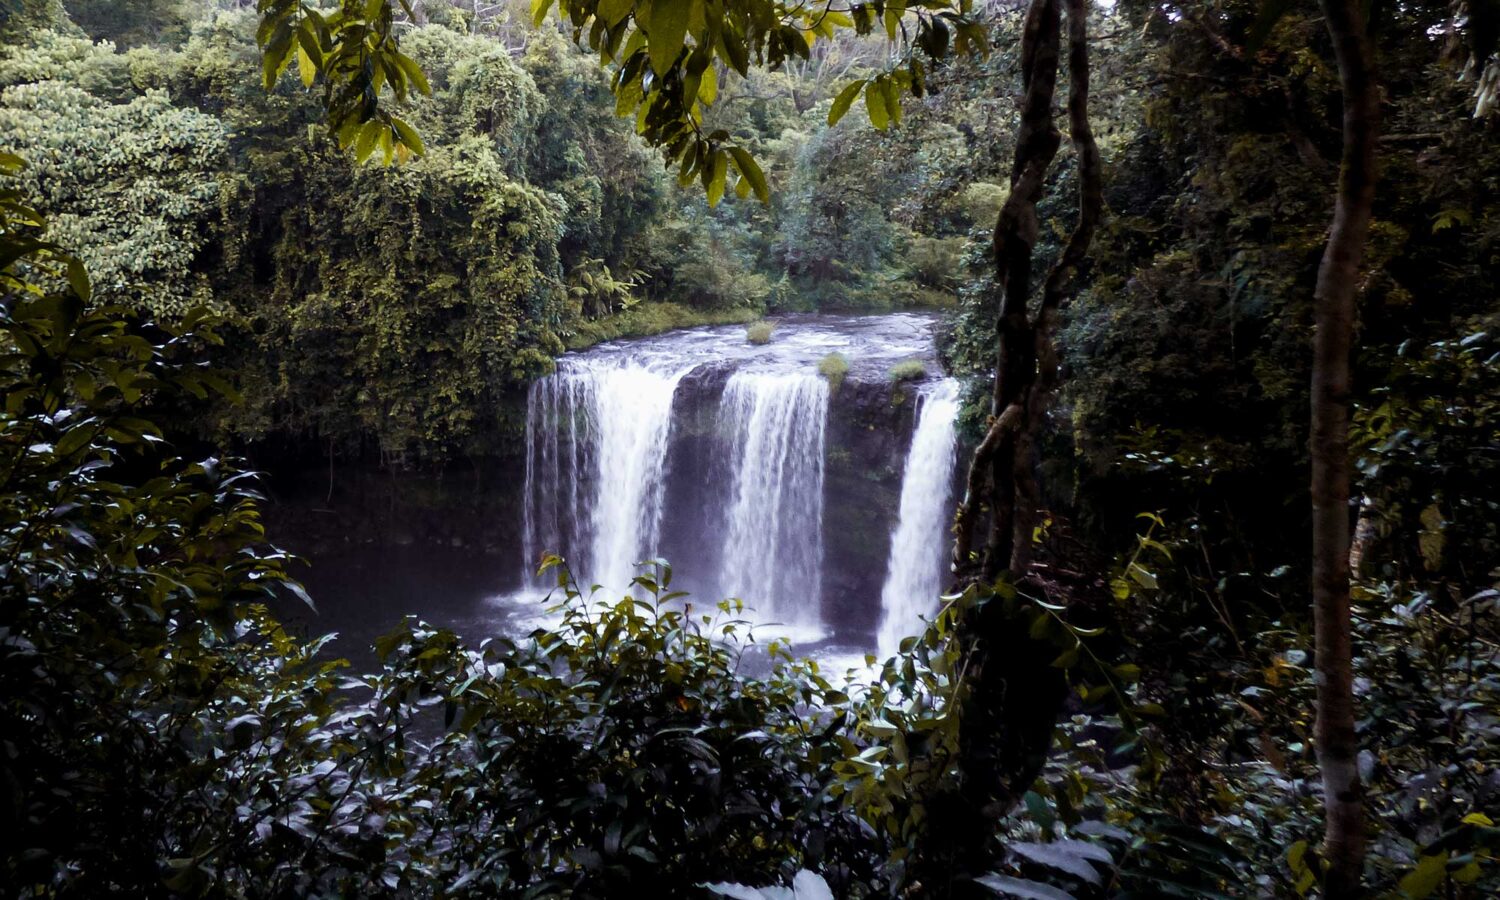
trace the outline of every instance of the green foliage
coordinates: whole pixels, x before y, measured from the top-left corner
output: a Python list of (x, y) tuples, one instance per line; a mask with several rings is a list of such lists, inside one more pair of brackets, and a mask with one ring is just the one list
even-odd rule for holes
[(1435, 341), (1424, 348), (1404, 344), (1393, 363), (1391, 372), (1356, 415), (1352, 433), (1365, 501), (1363, 555), (1386, 563), (1384, 575), (1446, 579), (1470, 586), (1485, 573), (1500, 570), (1500, 499), (1474, 486), (1495, 483), (1500, 463), (1488, 450), (1500, 437), (1500, 387), (1495, 366), (1497, 317), (1469, 323), (1462, 338)]
[[(255, 39), (262, 52), (261, 68), (264, 87), (272, 90), (294, 61), (302, 85), (310, 89), (318, 78), (324, 79), (324, 101), (330, 128), (341, 149), (351, 149), (360, 164), (379, 152), (386, 165), (424, 154), (424, 143), (411, 126), (378, 100), (387, 88), (398, 106), (411, 96), (431, 94), (427, 75), (415, 60), (398, 49), (393, 8), (385, 2), (347, 3), (326, 13), (299, 0), (269, 0), (259, 4), (260, 22)], [(408, 19), (416, 18), (407, 0), (399, 0)]]
[(551, 196), (507, 177), (503, 163), (487, 140), (475, 135), (457, 144), (433, 148), (423, 159), (395, 168), (351, 171), (335, 158), (306, 169), (299, 186), (302, 203), (319, 196), (335, 214), (307, 217), (292, 211), (273, 251), (277, 276), (268, 296), (247, 298), (256, 304), (245, 311), (268, 323), (253, 364), (271, 379), (253, 393), (263, 405), (286, 404), (286, 411), (273, 413), (283, 430), (315, 429), (347, 443), (372, 434), (386, 454), (436, 453), (487, 433), (482, 411), (495, 408), (504, 390), (546, 371), (561, 345), (547, 327), (562, 317), (562, 293), (554, 279), (561, 216)]
[(836, 351), (828, 354), (819, 362), (818, 369), (819, 374), (828, 380), (831, 390), (836, 392), (842, 383), (849, 369), (848, 359), (842, 354)]
[[(770, 0), (736, 0), (719, 7), (692, 0), (653, 5), (624, 2), (603, 5), (575, 0), (557, 3), (559, 18), (571, 24), (576, 40), (597, 55), (601, 66), (616, 66), (611, 83), (619, 116), (634, 115), (637, 131), (677, 169), (683, 187), (699, 181), (712, 207), (731, 189), (742, 198), (754, 193), (763, 203), (770, 199), (767, 178), (749, 150), (724, 129), (704, 131), (704, 112), (716, 103), (720, 71), (748, 78), (751, 62), (773, 72), (808, 58), (817, 39), (833, 39), (840, 28), (867, 36), (882, 23), (888, 39), (899, 46), (888, 67), (862, 83), (870, 123), (882, 130), (902, 120), (902, 94), (925, 95), (928, 59), (988, 53), (988, 36), (966, 2), (935, 2), (919, 8), (856, 4), (846, 11), (827, 5), (792, 5)], [(408, 81), (421, 81), (397, 46), (393, 6), (386, 0), (351, 6), (326, 17), (296, 0), (273, 0), (261, 5), (259, 35), (266, 85), (271, 87), (296, 55), (304, 84), (325, 78), (325, 103), (330, 125), (344, 146), (355, 145), (360, 160), (368, 156), (377, 134), (388, 164), (395, 151), (407, 147), (420, 154), (419, 139), (401, 131), (381, 94), (387, 84), (397, 104), (405, 101)], [(533, 23), (540, 27), (553, 7), (553, 0), (532, 0)], [(846, 110), (853, 99), (848, 87), (838, 106)], [(361, 69), (352, 62), (367, 58), (372, 64)], [(399, 0), (408, 17), (414, 16), (406, 1)]]
[(414, 125), (420, 127), (435, 146), (450, 146), (473, 136), (485, 138), (499, 158), (506, 174), (516, 178), (525, 174), (541, 120), (549, 105), (524, 67), (517, 65), (505, 48), (493, 41), (439, 27), (421, 27), (408, 31), (404, 47), (431, 77), (432, 89), (428, 96), (413, 100), (409, 114)]
[(186, 39), (192, 23), (202, 14), (202, 5), (194, 0), (66, 0), (67, 15), (94, 40), (106, 40), (129, 47), (153, 44), (174, 44)]
[(639, 286), (640, 273), (633, 273), (624, 279), (616, 278), (602, 259), (590, 258), (579, 264), (568, 276), (568, 294), (571, 301), (576, 304), (579, 314), (596, 318), (629, 309), (639, 301), (630, 292)]
[(891, 381), (898, 383), (923, 379), (926, 375), (926, 367), (920, 360), (906, 360), (893, 365), (887, 373)]
[(824, 295), (817, 306), (849, 308), (895, 308), (910, 305), (947, 305), (958, 274), (957, 257), (961, 239), (950, 216), (930, 216), (915, 207), (924, 199), (945, 191), (963, 169), (966, 155), (962, 133), (943, 120), (943, 114), (924, 107), (913, 111), (912, 127), (896, 134), (846, 126), (787, 138), (794, 150), (788, 165), (786, 197), (777, 201), (779, 217), (774, 253), (800, 290)]
[[(431, 750), (449, 769), (443, 787), (447, 848), (431, 856), (442, 865), (476, 896), (571, 892), (596, 895), (648, 890), (660, 896), (691, 896), (696, 884), (727, 879), (759, 883), (788, 880), (801, 865), (822, 869), (842, 884), (870, 878), (875, 860), (855, 819), (825, 792), (827, 760), (839, 753), (832, 731), (806, 713), (828, 687), (812, 664), (782, 661), (765, 680), (739, 676), (737, 643), (748, 631), (730, 602), (704, 613), (672, 603), (670, 567), (658, 561), (632, 584), (636, 595), (619, 599), (582, 596), (562, 573), (559, 621), (522, 642), (494, 641), (478, 654), (457, 654), (430, 693), (447, 703), (452, 731)], [(415, 658), (425, 651), (417, 633), (404, 629), (382, 640), (384, 652)]]
[(705, 325), (748, 324), (758, 316), (755, 311), (747, 309), (706, 310), (669, 302), (640, 303), (619, 314), (595, 321), (578, 323), (565, 337), (567, 349), (578, 350), (605, 341), (626, 337), (650, 336), (675, 329)]
[(0, 4), (0, 46), (21, 41), (29, 32), (54, 29), (69, 25), (69, 20), (60, 0), (7, 0)]
[[(1127, 665), (1141, 674), (1140, 707), (1160, 710), (1139, 751), (1139, 765), (1123, 772), (1097, 745), (1098, 717), (1074, 720), (1038, 794), (1048, 802), (1031, 813), (1044, 826), (1098, 818), (1113, 824), (1133, 849), (1114, 882), (1133, 890), (1232, 896), (1264, 890), (1280, 895), (1305, 895), (1317, 881), (1322, 824), (1313, 736), (1314, 693), (1310, 628), (1298, 614), (1283, 616), (1245, 601), (1257, 593), (1293, 591), (1288, 572), (1228, 573), (1213, 568), (1202, 552), (1202, 528), (1191, 522), (1173, 529), (1151, 514), (1151, 525), (1112, 577), (1122, 634), (1131, 646)], [(1458, 897), (1488, 897), (1500, 877), (1490, 849), (1500, 834), (1483, 823), (1494, 807), (1493, 774), (1497, 766), (1493, 694), (1500, 686), (1495, 649), (1500, 630), (1493, 585), (1465, 593), (1454, 584), (1420, 589), (1413, 583), (1363, 580), (1354, 587), (1355, 674), (1360, 693), (1360, 767), (1371, 814), (1367, 881), (1373, 892), (1413, 889), (1419, 881)]]
[(55, 237), (75, 249), (88, 264), (103, 298), (170, 318), (180, 317), (191, 307), (217, 307), (214, 291), (198, 260), (222, 214), (223, 176), (229, 138), (217, 118), (174, 106), (163, 90), (136, 88), (130, 58), (116, 54), (112, 47), (45, 31), (34, 45), (7, 46), (0, 56), (0, 132), (7, 134), (11, 149), (36, 162), (23, 176), (23, 187), (51, 217)]
[(652, 268), (668, 238), (660, 233), (671, 218), (664, 204), (667, 185), (647, 148), (636, 138), (629, 122), (613, 115), (608, 79), (591, 58), (584, 56), (549, 28), (530, 35), (519, 61), (545, 102), (536, 120), (527, 166), (530, 179), (564, 198), (567, 210), (560, 253), (567, 271), (589, 258), (598, 258), (615, 271)]
[(760, 345), (767, 344), (771, 341), (775, 327), (775, 323), (763, 319), (752, 323), (746, 327), (746, 338), (750, 343)]
[[(145, 412), (150, 404), (185, 392), (199, 397), (226, 386), (192, 358), (201, 342), (215, 337), (202, 319), (190, 312), (172, 332), (132, 317), (122, 308), (94, 303), (82, 264), (43, 239), (43, 217), (21, 206), (14, 188), (0, 196), (0, 256), (3, 268), (4, 411), (0, 415), (0, 466), (6, 474), (0, 501), (0, 694), (0, 725), (7, 737), (0, 772), (7, 784), (4, 881), (23, 895), (160, 892), (167, 857), (192, 858), (207, 810), (224, 815), (211, 797), (229, 767), (199, 743), (207, 722), (222, 724), (251, 646), (241, 625), (249, 605), (298, 588), (285, 576), (283, 555), (265, 548), (249, 479), (221, 458), (183, 459)], [(65, 288), (48, 287), (53, 273), (66, 276)], [(14, 173), (20, 162), (7, 155), (4, 169)], [(145, 809), (158, 827), (141, 828)]]
[[(221, 434), (352, 453), (370, 452), (389, 464), (503, 451), (499, 409), (514, 388), (546, 370), (563, 345), (660, 330), (672, 322), (743, 321), (771, 292), (744, 225), (678, 217), (663, 206), (664, 182), (630, 127), (609, 113), (607, 80), (592, 61), (557, 37), (538, 36), (517, 59), (499, 42), (434, 25), (403, 30), (402, 47), (430, 81), (431, 96), (411, 95), (400, 114), (432, 142), (424, 157), (390, 168), (357, 168), (311, 125), (319, 114), (315, 97), (289, 83), (268, 94), (255, 87), (254, 17), (226, 12), (198, 22), (180, 50), (142, 46), (127, 53), (59, 31), (37, 31), (0, 52), (0, 121), (40, 163), (25, 176), (39, 206), (94, 270), (102, 296), (170, 318), (197, 304), (224, 313), (233, 337), (226, 361), (249, 401), (208, 418)], [(696, 308), (643, 309), (654, 299)]]
[(959, 267), (959, 255), (961, 251), (962, 240), (955, 237), (936, 238), (917, 234), (912, 239), (905, 255), (913, 279), (921, 286), (935, 290), (949, 290), (956, 284)]
[(759, 309), (772, 296), (772, 287), (766, 275), (754, 269), (753, 258), (756, 238), (738, 225), (721, 223), (722, 214), (708, 219), (701, 210), (687, 209), (679, 220), (665, 222), (658, 235), (652, 261), (655, 273), (654, 286), (658, 293), (675, 302), (712, 310)]
[[(609, 108), (609, 81), (592, 59), (546, 29), (526, 41), (524, 52), (441, 24), (401, 29), (401, 52), (421, 67), (432, 93), (410, 92), (397, 114), (428, 139), (427, 157), (387, 171), (350, 171), (348, 159), (314, 129), (319, 99), (289, 79), (267, 94), (253, 84), (260, 57), (248, 13), (221, 13), (196, 22), (186, 43), (172, 50), (172, 29), (125, 54), (62, 31), (35, 31), (2, 52), (6, 123), (41, 160), (32, 176), (40, 205), (96, 271), (101, 290), (114, 300), (170, 317), (198, 304), (223, 312), (233, 331), (229, 363), (250, 402), (206, 419), (224, 434), (328, 452), (368, 452), (394, 464), (500, 449), (495, 407), (515, 385), (543, 371), (560, 345), (657, 330), (667, 321), (737, 321), (769, 304), (782, 308), (882, 308), (946, 302), (945, 241), (889, 224), (881, 205), (917, 187), (892, 175), (918, 169), (928, 178), (952, 153), (929, 153), (918, 168), (889, 157), (881, 195), (863, 207), (869, 229), (835, 227), (826, 239), (793, 208), (673, 203), (647, 148)], [(812, 164), (829, 191), (853, 190), (859, 142), (837, 157), (801, 151), (805, 138), (777, 136), (802, 116), (821, 117), (803, 92), (834, 89), (805, 66), (771, 79), (780, 95), (757, 103), (757, 127), (741, 133), (749, 147), (781, 178)], [(101, 34), (176, 13), (170, 4), (123, 8)], [(873, 250), (847, 263), (805, 265), (815, 252), (835, 261), (840, 243)], [(721, 102), (745, 102), (760, 77), (725, 84)], [(628, 308), (637, 300), (694, 306), (700, 313)], [(864, 53), (842, 37), (827, 53)]]

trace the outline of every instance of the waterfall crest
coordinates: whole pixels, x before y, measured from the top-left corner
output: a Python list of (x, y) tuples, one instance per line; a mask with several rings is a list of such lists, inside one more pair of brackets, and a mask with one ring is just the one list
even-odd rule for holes
[(953, 469), (956, 441), (955, 421), (959, 407), (958, 382), (946, 378), (920, 395), (918, 417), (905, 465), (899, 507), (899, 521), (893, 533), (886, 580), (882, 590), (882, 616), (878, 632), (878, 648), (883, 658), (896, 652), (902, 639), (921, 627), (922, 615), (930, 615), (942, 590), (945, 557), (948, 544), (947, 521), (951, 511)]
[(731, 457), (721, 569), (721, 594), (744, 599), (762, 619), (800, 627), (821, 625), (821, 592), (824, 453), (829, 391), (826, 379), (809, 372), (777, 373), (738, 371), (731, 376), (725, 388), (720, 411)]

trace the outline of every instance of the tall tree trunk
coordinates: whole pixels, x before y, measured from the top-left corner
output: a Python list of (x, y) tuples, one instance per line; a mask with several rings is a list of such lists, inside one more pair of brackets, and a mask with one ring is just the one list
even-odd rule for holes
[(1024, 424), (1018, 437), (1015, 469), (1016, 501), (1009, 568), (1019, 576), (1027, 572), (1032, 558), (1033, 534), (1040, 511), (1041, 493), (1037, 480), (1033, 445), (1061, 376), (1054, 338), (1061, 308), (1074, 292), (1078, 270), (1082, 267), (1103, 212), (1102, 162), (1088, 117), (1090, 79), (1087, 34), (1087, 3), (1083, 0), (1064, 0), (1068, 24), (1069, 134), (1077, 159), (1079, 215), (1060, 257), (1045, 280), (1033, 328), (1035, 375), (1028, 395)]
[[(1059, 311), (1075, 290), (1075, 280), (1102, 215), (1102, 165), (1088, 117), (1089, 75), (1086, 2), (1061, 0), (1068, 13), (1069, 135), (1078, 159), (1079, 218), (1061, 256), (1045, 280), (1036, 312), (1032, 312), (1032, 273), (1034, 249), (1040, 230), (1036, 207), (1062, 139), (1052, 117), (1060, 46), (1060, 0), (1031, 0), (1022, 36), (1021, 55), (1024, 94), (1011, 177), (1011, 191), (998, 216), (993, 237), (996, 288), (999, 293), (996, 329), (997, 362), (990, 425), (970, 464), (965, 496), (956, 517), (953, 563), (959, 582), (992, 581), (1004, 570), (1021, 579), (1030, 565), (1033, 532), (1041, 502), (1035, 475), (1034, 444), (1058, 380), (1058, 364), (1053, 339)], [(990, 529), (983, 551), (974, 553), (974, 532), (981, 507), (989, 510)]]
[[(991, 424), (972, 461), (966, 494), (955, 524), (954, 568), (961, 581), (979, 579), (991, 581), (1010, 565), (1016, 504), (1015, 477), (1017, 438), (1026, 427), (1027, 397), (1036, 376), (1035, 332), (1029, 311), (1032, 258), (1040, 228), (1035, 209), (1062, 138), (1051, 118), (1060, 42), (1060, 14), (1057, 0), (1031, 0), (1020, 43), (1024, 94), (1011, 177), (1011, 191), (998, 216), (992, 239), (996, 288), (1000, 296), (996, 325), (997, 363), (993, 392)], [(986, 546), (977, 559), (972, 556), (973, 532), (981, 505), (989, 507), (990, 527)]]
[[(997, 317), (997, 361), (990, 428), (975, 453), (955, 527), (954, 565), (960, 584), (993, 579), (1008, 568), (1017, 580), (1025, 576), (1040, 497), (1032, 451), (1059, 374), (1053, 336), (1058, 311), (1070, 296), (1102, 212), (1102, 165), (1088, 120), (1089, 65), (1086, 0), (1031, 0), (1022, 40), (1022, 68), (1025, 89), (1010, 194), (999, 215), (994, 236), (995, 279), (1001, 293)], [(1043, 767), (1068, 688), (1059, 670), (1050, 666), (1056, 649), (1033, 640), (1006, 615), (1003, 602), (986, 604), (964, 623), (969, 691), (963, 710), (956, 781), (926, 797), (929, 825), (916, 870), (928, 896), (983, 896), (987, 892), (963, 881), (992, 863), (994, 823), (1017, 803)], [(1035, 209), (1062, 138), (1052, 118), (1064, 7), (1068, 20), (1069, 134), (1078, 160), (1079, 218), (1056, 266), (1047, 274), (1038, 303), (1031, 303), (1033, 250), (1040, 229)], [(971, 549), (980, 506), (989, 508), (990, 526), (985, 548), (976, 556)]]
[(1360, 0), (1320, 0), (1339, 68), (1343, 100), (1343, 151), (1334, 218), (1316, 282), (1314, 356), (1311, 390), (1311, 491), (1313, 526), (1313, 597), (1316, 643), (1317, 701), (1315, 736), (1324, 790), (1326, 871), (1323, 894), (1331, 900), (1356, 897), (1360, 894), (1364, 852), (1363, 791), (1358, 771), (1353, 690), (1349, 565), (1350, 539), (1349, 480), (1350, 357), (1353, 341), (1359, 268), (1372, 213), (1379, 103), (1372, 44)]

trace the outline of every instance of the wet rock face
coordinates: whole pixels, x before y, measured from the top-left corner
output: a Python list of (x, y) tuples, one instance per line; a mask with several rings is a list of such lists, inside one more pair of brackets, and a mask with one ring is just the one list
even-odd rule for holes
[(914, 396), (910, 390), (885, 380), (845, 379), (830, 403), (824, 515), (825, 566), (824, 583), (825, 614), (831, 619), (847, 624), (848, 629), (874, 634), (893, 530), (897, 522), (904, 456), (914, 424)]

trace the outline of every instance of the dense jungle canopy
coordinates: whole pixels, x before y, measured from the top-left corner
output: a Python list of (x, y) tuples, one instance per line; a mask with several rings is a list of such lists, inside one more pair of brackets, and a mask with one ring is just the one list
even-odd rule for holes
[[(788, 3), (780, 0), (0, 0), (0, 848), (0, 897), (400, 897), (1495, 897), (1500, 884), (1500, 3), (1330, 0), (949, 0)], [(499, 556), (556, 586), (524, 627), (454, 622), (440, 587), (388, 617), (378, 576), (348, 582), (330, 620), (300, 581), (325, 558), (337, 583), (352, 549), (487, 579)], [(820, 613), (834, 637), (757, 637), (757, 606)], [(942, 569), (898, 579), (908, 548), (941, 547)], [(605, 579), (606, 544), (632, 554), (632, 583)], [(936, 511), (909, 537), (922, 491)]]

